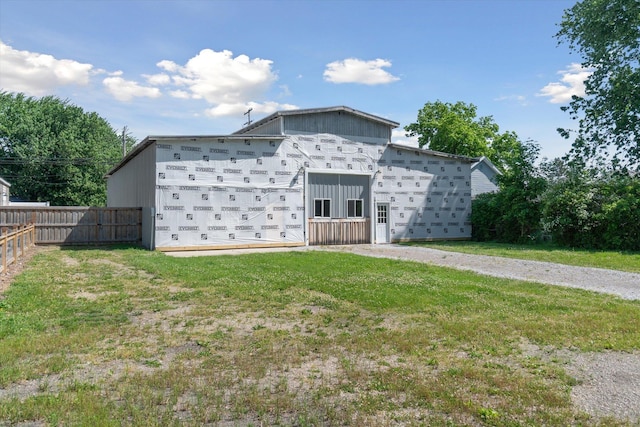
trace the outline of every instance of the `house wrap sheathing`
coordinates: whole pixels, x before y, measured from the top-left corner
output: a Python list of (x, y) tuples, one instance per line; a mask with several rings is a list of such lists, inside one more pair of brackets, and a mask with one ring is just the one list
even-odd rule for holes
[(201, 136), (149, 136), (108, 174), (108, 206), (143, 206), (154, 224), (147, 233), (147, 246), (162, 250), (216, 249), (246, 247), (291, 246), (314, 244), (382, 243), (414, 240), (465, 239), (471, 237), (470, 211), (471, 207), (470, 167), (474, 159), (389, 143), (392, 131), (398, 123), (345, 107), (278, 112), (231, 135)]

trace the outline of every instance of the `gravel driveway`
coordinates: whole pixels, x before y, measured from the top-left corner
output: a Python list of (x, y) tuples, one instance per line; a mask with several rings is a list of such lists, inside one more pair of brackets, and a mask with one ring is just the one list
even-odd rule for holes
[(623, 272), (597, 268), (577, 267), (545, 262), (514, 259), (499, 257), (459, 253), (421, 247), (397, 245), (367, 245), (329, 246), (321, 247), (321, 250), (332, 250), (355, 253), (359, 255), (417, 261), (464, 270), (468, 270), (487, 275), (583, 289), (616, 295), (625, 299), (636, 300), (640, 299), (640, 274)]

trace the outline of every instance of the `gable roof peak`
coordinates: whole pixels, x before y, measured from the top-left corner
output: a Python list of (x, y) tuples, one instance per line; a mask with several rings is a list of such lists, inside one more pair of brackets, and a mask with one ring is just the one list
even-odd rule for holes
[(335, 112), (344, 112), (358, 116), (370, 120), (385, 124), (391, 128), (397, 128), (400, 123), (345, 106), (331, 106), (333, 107), (311, 108), (304, 109), (284, 110), (277, 111), (261, 119), (255, 121), (249, 125), (233, 133), (236, 134), (240, 134), (245, 133), (268, 122), (280, 117), (297, 115), (316, 114)]

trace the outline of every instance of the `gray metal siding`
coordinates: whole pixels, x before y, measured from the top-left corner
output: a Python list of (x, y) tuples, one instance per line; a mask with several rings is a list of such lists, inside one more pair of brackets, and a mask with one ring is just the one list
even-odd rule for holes
[(326, 133), (344, 136), (355, 136), (369, 138), (374, 142), (388, 142), (390, 139), (391, 130), (389, 126), (342, 112), (330, 112), (326, 113), (284, 116), (284, 134), (291, 134), (302, 133), (309, 134)]
[(370, 203), (369, 188), (369, 177), (361, 175), (316, 174), (312, 172), (309, 176), (309, 194), (308, 215), (311, 219), (314, 215), (314, 199), (331, 199), (331, 218), (347, 218), (347, 199), (363, 199), (364, 217), (370, 217), (369, 208)]
[(331, 199), (331, 217), (335, 218), (339, 217), (339, 212), (338, 208), (339, 200), (339, 179), (338, 175), (326, 174), (309, 174), (309, 207), (308, 211), (309, 217), (314, 217), (314, 199)]
[(0, 182), (0, 206), (7, 206), (9, 205), (10, 197), (10, 187), (5, 185), (4, 184)]
[(281, 127), (282, 119), (278, 118), (248, 131), (247, 130), (246, 134), (262, 135), (281, 135), (282, 133)]
[(107, 206), (112, 207), (155, 207), (156, 165), (156, 143), (150, 145), (130, 161), (111, 175), (108, 179), (107, 184)]
[(487, 166), (481, 164), (471, 172), (471, 183), (472, 197), (474, 198), (480, 194), (491, 192), (496, 192), (499, 188), (496, 182), (496, 173)]
[(340, 204), (342, 216), (340, 217), (347, 217), (347, 199), (363, 199), (363, 211), (364, 217), (369, 217), (369, 176), (351, 175), (340, 175), (340, 183), (342, 195), (342, 199)]

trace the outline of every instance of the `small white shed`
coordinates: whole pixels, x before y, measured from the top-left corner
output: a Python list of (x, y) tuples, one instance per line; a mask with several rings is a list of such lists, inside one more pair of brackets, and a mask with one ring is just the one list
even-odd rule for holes
[(0, 206), (8, 206), (10, 203), (10, 190), (11, 184), (7, 182), (7, 181), (0, 177)]
[(484, 156), (474, 159), (475, 161), (471, 166), (471, 190), (472, 198), (476, 197), (480, 194), (499, 191), (499, 185), (498, 187), (497, 177), (502, 174), (498, 168), (486, 157)]

